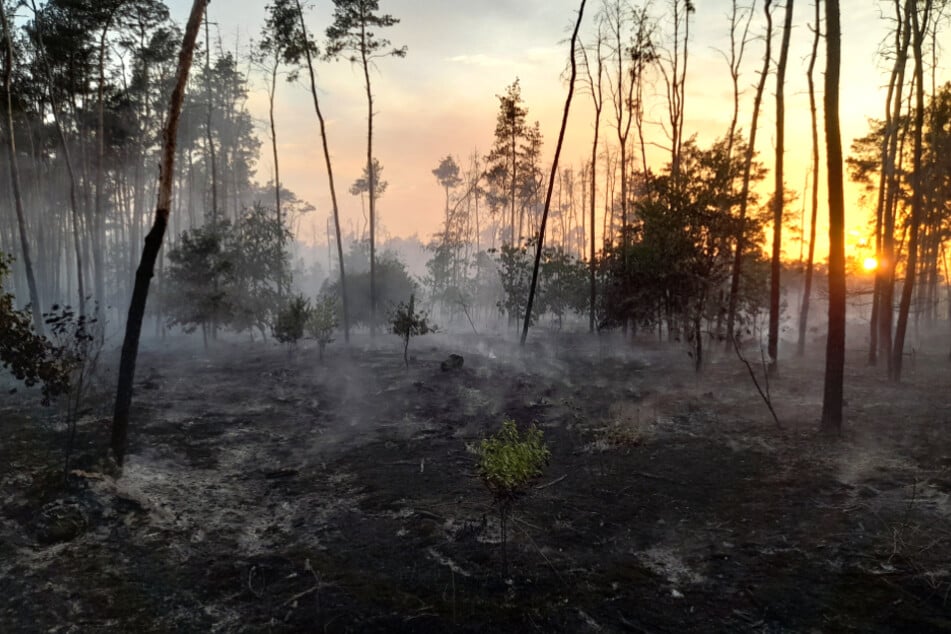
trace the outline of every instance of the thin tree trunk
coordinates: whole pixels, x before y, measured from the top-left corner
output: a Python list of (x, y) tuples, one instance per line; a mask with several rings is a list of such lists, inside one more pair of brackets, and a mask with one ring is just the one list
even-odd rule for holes
[(771, 372), (776, 372), (778, 365), (778, 347), (780, 312), (781, 260), (783, 215), (785, 199), (784, 178), (784, 162), (785, 110), (784, 93), (785, 75), (792, 24), (793, 10), (793, 0), (786, 0), (785, 15), (779, 60), (777, 66), (776, 89), (776, 137), (774, 174), (775, 178), (773, 206), (773, 236), (770, 283), (770, 303), (768, 344), (769, 368)]
[[(279, 161), (278, 149), (274, 111), (274, 104), (276, 89), (276, 82), (279, 60), (276, 52), (273, 62), (269, 95), (269, 120), (271, 135), (274, 166), (274, 178), (275, 210), (279, 228), (283, 226), (281, 203)], [(282, 264), (278, 279), (278, 298), (282, 297), (284, 286), (284, 273)], [(283, 254), (284, 245), (283, 231), (281, 231), (281, 249)]]
[(376, 196), (376, 176), (372, 156), (373, 130), (373, 98), (369, 70), (370, 61), (367, 54), (367, 35), (365, 22), (361, 22), (361, 56), (364, 75), (368, 110), (367, 137), (367, 158), (369, 214), (370, 277), (370, 329), (371, 335), (375, 335), (377, 329), (376, 312), (377, 295), (376, 290), (376, 269), (375, 246), (376, 218), (375, 208)]
[(738, 305), (739, 285), (746, 239), (746, 218), (749, 199), (752, 164), (755, 153), (755, 148), (760, 108), (770, 66), (772, 25), (771, 0), (766, 0), (764, 8), (767, 22), (766, 37), (766, 46), (763, 66), (754, 99), (750, 136), (744, 163), (743, 181), (740, 198), (739, 226), (732, 268), (730, 292), (728, 303), (727, 324), (727, 350), (730, 350), (732, 336), (734, 336), (736, 313)]
[[(315, 75), (310, 47), (305, 45), (304, 48), (306, 56), (312, 97), (315, 112), (318, 118), (321, 134), (322, 146), (328, 178), (334, 217), (339, 269), (345, 343), (349, 343), (349, 319), (347, 291), (339, 210), (336, 194), (325, 121), (320, 108), (318, 99)], [(296, 6), (300, 25), (305, 41), (307, 40), (307, 32), (300, 0), (296, 0)]]
[(97, 139), (95, 177), (95, 187), (93, 217), (93, 240), (96, 245), (93, 252), (93, 266), (96, 285), (95, 292), (96, 304), (94, 309), (97, 316), (103, 308), (105, 299), (105, 279), (103, 255), (105, 251), (105, 212), (103, 204), (104, 185), (103, 180), (103, 167), (105, 154), (104, 123), (105, 57), (106, 38), (113, 18), (119, 5), (114, 5), (113, 11), (108, 15), (101, 33), (98, 60), (97, 113)]
[(811, 212), (809, 242), (802, 301), (800, 312), (797, 352), (798, 356), (803, 356), (805, 351), (805, 343), (814, 269), (814, 263), (816, 232), (816, 224), (818, 211), (819, 175), (819, 150), (818, 127), (814, 74), (821, 31), (821, 17), (819, 0), (815, 0), (815, 23), (813, 44), (807, 73), (807, 77), (810, 105), (812, 141), (812, 173)]
[(581, 48), (589, 83), (592, 93), (592, 101), (595, 112), (594, 123), (594, 134), (592, 142), (590, 180), (590, 247), (589, 264), (590, 286), (589, 332), (594, 333), (596, 324), (596, 246), (595, 242), (596, 218), (596, 200), (597, 190), (596, 177), (597, 171), (596, 167), (601, 115), (603, 107), (603, 93), (602, 89), (603, 67), (603, 57), (601, 51), (603, 36), (599, 26), (596, 44), (597, 64), (597, 79), (592, 75), (585, 48)]
[(546, 227), (555, 180), (558, 168), (558, 164), (566, 129), (577, 73), (576, 46), (578, 34), (583, 16), (586, 0), (581, 0), (577, 18), (571, 40), (570, 58), (571, 68), (569, 84), (560, 131), (553, 159), (542, 217), (539, 229), (531, 283), (525, 313), (523, 327), (520, 340), (520, 345), (524, 346), (527, 339), (537, 282)]
[(932, 5), (932, 0), (926, 0), (924, 7), (924, 17), (920, 19), (916, 5), (911, 14), (913, 33), (913, 49), (915, 60), (914, 77), (916, 101), (914, 123), (913, 180), (913, 196), (905, 279), (902, 289), (892, 355), (892, 367), (889, 378), (896, 383), (900, 380), (904, 350), (904, 343), (912, 295), (915, 285), (918, 262), (919, 232), (922, 215), (924, 188), (922, 169), (922, 155), (924, 116), (923, 53), (924, 36)]
[(41, 307), (31, 255), (23, 204), (15, 138), (15, 129), (13, 119), (12, 80), (13, 50), (11, 33), (5, 10), (0, 7), (0, 16), (5, 41), (3, 77), (6, 100), (6, 119), (8, 138), (8, 152), (10, 164), (10, 176), (24, 269), (27, 280), (31, 306), (34, 328), (41, 337), (45, 334)]
[[(208, 150), (210, 165), (211, 191), (211, 205), (212, 225), (217, 231), (218, 215), (217, 184), (217, 159), (212, 130), (213, 100), (211, 86), (210, 45), (209, 23), (206, 15), (204, 20), (205, 40), (205, 80), (206, 96), (208, 101), (206, 112), (206, 141), (208, 145)], [(214, 339), (214, 329), (212, 335)]]
[(839, 0), (826, 0), (825, 12), (827, 29), (826, 42), (826, 67), (824, 96), (825, 126), (829, 206), (829, 297), (827, 349), (821, 427), (825, 433), (837, 435), (841, 432), (843, 416), (843, 392), (844, 384), (846, 301), (843, 166), (843, 160), (839, 119), (839, 84), (841, 57), (841, 33), (839, 9)]
[(141, 330), (150, 283), (154, 273), (154, 268), (167, 226), (171, 203), (177, 133), (188, 76), (193, 57), (197, 36), (208, 0), (194, 0), (179, 55), (176, 82), (170, 98), (168, 114), (164, 131), (158, 195), (153, 226), (146, 238), (141, 260), (136, 273), (136, 278), (130, 305), (121, 355), (111, 441), (112, 452), (117, 464), (121, 469), (125, 457), (136, 361)]

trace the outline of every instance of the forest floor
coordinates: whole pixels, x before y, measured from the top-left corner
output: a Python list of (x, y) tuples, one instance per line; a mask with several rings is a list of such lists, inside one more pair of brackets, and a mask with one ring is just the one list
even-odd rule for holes
[[(68, 486), (63, 486), (63, 423), (28, 390), (5, 396), (0, 408), (0, 632), (201, 631), (464, 632), (822, 632), (951, 631), (951, 411), (946, 344), (924, 349), (908, 362), (899, 387), (865, 364), (862, 350), (850, 351), (846, 380), (846, 427), (840, 440), (818, 435), (824, 365), (820, 352), (803, 360), (787, 355), (769, 389), (782, 426), (777, 428), (737, 356), (718, 352), (698, 377), (682, 346), (538, 332), (524, 351), (499, 338), (429, 336), (413, 340), (407, 369), (395, 336), (358, 336), (348, 348), (336, 342), (319, 363), (316, 349), (304, 345), (292, 356), (274, 344), (219, 342), (208, 352), (175, 340), (148, 341), (140, 352), (128, 460), (120, 479), (103, 472), (111, 399), (107, 392), (81, 420)], [(545, 473), (515, 505), (509, 538), (507, 574), (503, 574), (498, 513), (477, 475), (474, 451), (481, 438), (497, 430), (504, 416), (538, 424), (553, 455)], [(453, 351), (466, 359), (461, 370), (442, 372), (439, 364)]]

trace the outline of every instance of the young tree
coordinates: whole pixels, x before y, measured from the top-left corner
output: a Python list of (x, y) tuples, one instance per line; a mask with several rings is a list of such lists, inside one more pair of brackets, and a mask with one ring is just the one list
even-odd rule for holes
[(828, 328), (824, 390), (821, 424), (822, 429), (826, 434), (839, 435), (842, 427), (845, 350), (846, 285), (845, 256), (843, 161), (839, 115), (839, 83), (841, 59), (841, 34), (839, 0), (825, 0), (826, 36), (826, 67), (824, 97), (825, 127), (829, 209), (829, 291)]
[(388, 14), (379, 14), (379, 0), (334, 0), (333, 24), (326, 30), (327, 39), (326, 56), (334, 60), (345, 54), (351, 63), (359, 64), (363, 72), (367, 102), (367, 138), (366, 169), (368, 178), (370, 261), (371, 332), (375, 331), (376, 298), (375, 277), (375, 207), (376, 199), (375, 172), (373, 162), (373, 138), (374, 100), (370, 76), (370, 69), (378, 59), (390, 56), (405, 58), (407, 47), (393, 48), (387, 39), (378, 37), (374, 31), (399, 24), (399, 20)]
[[(284, 63), (299, 67), (304, 61), (308, 71), (312, 101), (319, 124), (323, 151), (333, 211), (339, 268), (344, 334), (345, 342), (349, 342), (349, 331), (350, 325), (347, 288), (340, 217), (328, 141), (327, 127), (319, 103), (314, 65), (317, 48), (310, 37), (305, 24), (300, 0), (274, 0), (268, 7), (268, 15), (266, 25), (276, 48), (280, 51)], [(298, 73), (293, 73), (290, 78), (295, 79)]]
[(408, 305), (400, 302), (394, 312), (391, 322), (392, 333), (400, 336), (404, 344), (403, 351), (404, 364), (408, 367), (408, 346), (411, 338), (417, 336), (436, 331), (436, 327), (428, 322), (428, 315), (424, 312), (420, 313), (415, 311), (415, 296), (411, 293)]
[(163, 138), (158, 197), (153, 225), (146, 239), (136, 277), (127, 320), (119, 367), (117, 393), (113, 420), (111, 446), (116, 461), (121, 469), (124, 460), (127, 444), (128, 424), (132, 398), (132, 390), (141, 328), (151, 279), (154, 274), (154, 268), (167, 226), (171, 208), (176, 138), (188, 76), (192, 61), (198, 32), (208, 0), (194, 0), (192, 6), (180, 51), (176, 81), (170, 97), (167, 118)]

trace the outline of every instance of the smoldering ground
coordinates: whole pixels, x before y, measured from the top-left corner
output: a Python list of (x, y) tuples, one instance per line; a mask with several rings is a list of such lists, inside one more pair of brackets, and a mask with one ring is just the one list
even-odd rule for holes
[[(595, 346), (587, 335), (549, 337), (538, 331), (523, 352), (505, 337), (444, 335), (414, 338), (408, 368), (396, 337), (358, 335), (349, 347), (333, 344), (322, 364), (307, 344), (292, 353), (274, 345), (224, 341), (206, 351), (168, 340), (151, 342), (142, 351), (128, 464), (118, 480), (99, 470), (109, 425), (96, 407), (80, 424), (78, 458), (67, 490), (56, 470), (59, 433), (38, 423), (50, 413), (30, 406), (21, 390), (3, 407), (3, 491), (0, 551), (0, 628), (5, 631), (113, 629), (247, 631), (515, 631), (807, 631), (815, 628), (862, 631), (938, 631), (948, 628), (948, 520), (951, 486), (943, 355), (919, 354), (912, 379), (900, 387), (888, 384), (855, 353), (849, 358), (847, 437), (831, 443), (815, 435), (822, 383), (821, 358), (788, 359), (770, 389), (783, 429), (776, 428), (737, 357), (716, 353), (699, 377), (682, 348), (604, 335)], [(474, 449), (506, 416), (539, 426), (552, 453), (549, 466), (515, 507), (509, 545), (510, 574), (502, 578), (497, 508), (477, 476)], [(444, 373), (439, 366), (451, 351), (464, 355), (463, 368)], [(74, 530), (51, 535), (48, 525), (58, 517), (73, 518)]]

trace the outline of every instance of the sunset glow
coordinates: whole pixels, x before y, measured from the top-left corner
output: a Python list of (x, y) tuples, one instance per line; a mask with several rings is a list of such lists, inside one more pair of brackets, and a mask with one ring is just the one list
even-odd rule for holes
[[(381, 60), (375, 72), (377, 153), (385, 170), (390, 189), (378, 202), (379, 224), (385, 235), (429, 239), (440, 228), (445, 194), (430, 172), (449, 153), (464, 165), (473, 154), (483, 156), (490, 150), (500, 94), (519, 77), (530, 122), (540, 121), (545, 162), (551, 158), (566, 90), (567, 32), (579, 6), (575, 0), (471, 3), (388, 1), (381, 6), (402, 20), (387, 35), (395, 44), (408, 46), (407, 58)], [(725, 134), (732, 113), (732, 92), (724, 52), (729, 50), (728, 2), (697, 3), (691, 26), (690, 54), (686, 85), (685, 138), (694, 135), (705, 146)], [(850, 16), (843, 34), (842, 110), (843, 144), (847, 150), (854, 138), (867, 133), (869, 117), (882, 117), (886, 76), (878, 57), (879, 44), (889, 28), (877, 1), (845, 0), (842, 14)], [(298, 237), (307, 242), (322, 242), (331, 205), (321, 166), (316, 122), (306, 89), (299, 85), (279, 85), (276, 114), (282, 179), (287, 187), (314, 205), (317, 211), (302, 220)], [(330, 125), (332, 152), (340, 180), (347, 185), (360, 175), (366, 156), (364, 96), (359, 74), (348, 63), (320, 63), (318, 79)], [(810, 166), (811, 132), (805, 74), (810, 44), (807, 25), (812, 11), (796, 9), (786, 91), (786, 176), (789, 189), (797, 190)], [(231, 3), (210, 5), (209, 13), (226, 49), (242, 48), (258, 37), (266, 3), (237, 0)], [(589, 96), (581, 91), (573, 104), (561, 164), (579, 171), (590, 152), (593, 114)], [(748, 135), (754, 87), (763, 51), (763, 5), (758, 2), (740, 75), (740, 128)], [(661, 80), (655, 76), (647, 96), (647, 160), (657, 172), (669, 158), (663, 120), (666, 108)], [(761, 160), (771, 169), (774, 109), (771, 96), (765, 103), (759, 119)], [(868, 205), (859, 200), (861, 192), (846, 180), (847, 229), (866, 229)], [(828, 245), (824, 163), (819, 176), (820, 190), (816, 256), (824, 260)], [(344, 232), (359, 230), (365, 223), (359, 199), (346, 195), (340, 198)], [(249, 106), (261, 121), (267, 120), (266, 95), (261, 77), (253, 77)], [(330, 21), (330, 3), (318, 3), (307, 19), (315, 33), (321, 33)], [(264, 182), (274, 173), (271, 158), (264, 152), (258, 166), (258, 179)], [(601, 144), (616, 143), (616, 131), (602, 119)], [(584, 41), (591, 44), (594, 9), (581, 29)], [(176, 16), (185, 14), (187, 0), (174, 0), (171, 5)], [(598, 188), (598, 209), (604, 209), (604, 188)], [(939, 68), (938, 84), (947, 77), (946, 65)], [(819, 125), (821, 138), (822, 118), (820, 89)], [(772, 77), (766, 91), (775, 92)]]
[(871, 256), (865, 258), (863, 262), (863, 268), (867, 271), (871, 271), (875, 270), (878, 266), (878, 262), (876, 258)]

